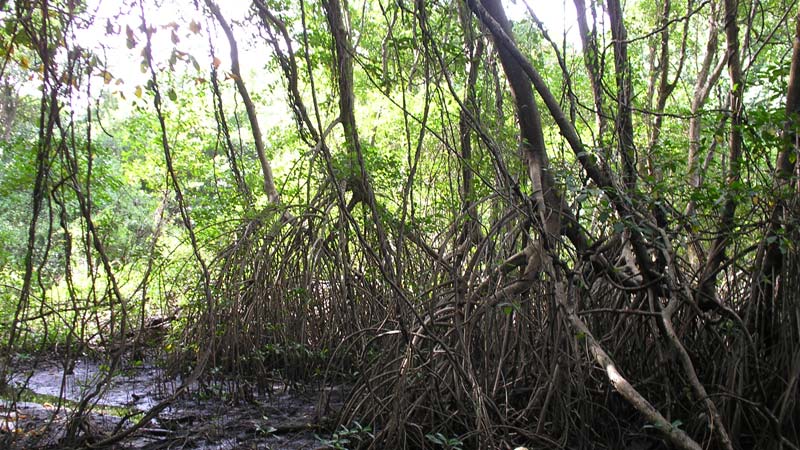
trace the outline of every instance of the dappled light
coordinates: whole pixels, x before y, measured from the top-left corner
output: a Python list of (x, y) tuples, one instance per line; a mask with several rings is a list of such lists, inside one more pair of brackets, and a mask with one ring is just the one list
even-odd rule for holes
[(797, 2), (736, 0), (606, 0), (318, 1), (0, 0), (0, 448), (19, 449), (238, 449), (798, 449), (800, 445), (800, 259), (798, 230), (800, 179), (800, 19)]

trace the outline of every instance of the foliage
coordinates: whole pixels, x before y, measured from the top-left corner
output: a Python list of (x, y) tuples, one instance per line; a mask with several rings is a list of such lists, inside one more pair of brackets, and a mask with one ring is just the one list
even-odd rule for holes
[(363, 426), (355, 420), (350, 427), (341, 426), (337, 431), (333, 433), (330, 439), (323, 438), (316, 436), (318, 441), (323, 445), (331, 447), (336, 450), (347, 450), (353, 448), (360, 448), (363, 444), (368, 442), (374, 437), (370, 426)]
[(67, 359), (91, 351), (113, 363), (140, 353), (152, 320), (169, 318), (171, 327), (156, 349), (173, 372), (202, 379), (232, 379), (232, 399), (270, 391), (276, 378), (295, 383), (346, 381), (353, 386), (331, 439), (319, 439), (332, 447), (492, 448), (513, 445), (626, 448), (645, 430), (679, 448), (797, 447), (796, 359), (797, 323), (797, 117), (794, 7), (787, 2), (574, 1), (587, 27), (584, 37), (540, 23), (526, 6), (493, 1), (299, 2), (256, 0), (247, 5), (141, 1), (94, 9), (80, 2), (0, 1), (0, 374), (5, 383), (18, 353), (59, 349)]
[(454, 438), (448, 438), (441, 434), (437, 432), (432, 434), (426, 434), (426, 439), (440, 446), (445, 449), (450, 450), (458, 450), (462, 449), (463, 444), (460, 439)]

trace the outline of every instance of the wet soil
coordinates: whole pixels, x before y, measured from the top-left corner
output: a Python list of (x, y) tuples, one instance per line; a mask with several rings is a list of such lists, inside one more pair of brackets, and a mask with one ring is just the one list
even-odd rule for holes
[[(328, 417), (340, 406), (345, 394), (343, 387), (296, 386), (291, 388), (279, 383), (274, 384), (271, 394), (258, 396), (245, 402), (229, 401), (225, 384), (195, 386), (172, 403), (142, 428), (111, 448), (128, 449), (205, 449), (212, 450), (245, 449), (328, 449), (317, 436), (327, 436)], [(107, 369), (103, 364), (86, 359), (76, 361), (72, 372), (65, 375), (64, 366), (53, 360), (35, 364), (20, 363), (10, 385), (27, 401), (0, 400), (0, 448), (18, 449), (37, 448), (61, 448), (67, 428), (80, 401), (95, 390)], [(138, 363), (122, 368), (92, 401), (95, 405), (82, 421), (79, 434), (88, 439), (95, 439), (130, 426), (162, 400), (170, 396), (180, 384), (180, 379), (166, 377), (162, 369), (153, 364)]]

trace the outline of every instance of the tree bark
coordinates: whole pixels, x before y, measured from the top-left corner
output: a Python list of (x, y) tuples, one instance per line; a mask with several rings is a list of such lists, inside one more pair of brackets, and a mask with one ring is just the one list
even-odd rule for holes
[(461, 176), (461, 182), (459, 186), (459, 192), (461, 199), (461, 212), (463, 224), (455, 245), (455, 262), (454, 266), (458, 267), (478, 233), (478, 221), (473, 180), (472, 135), (472, 117), (478, 117), (478, 108), (476, 94), (476, 86), (485, 46), (482, 37), (475, 42), (477, 36), (473, 29), (471, 13), (465, 5), (460, 4), (459, 16), (464, 34), (464, 49), (468, 59), (467, 81), (465, 88), (464, 108), (460, 111), (459, 120), (459, 128)]
[[(652, 86), (657, 101), (652, 111), (652, 121), (649, 141), (648, 168), (650, 175), (654, 175), (659, 182), (662, 178), (657, 162), (652, 159), (653, 153), (657, 151), (661, 134), (665, 108), (667, 101), (672, 94), (682, 74), (687, 55), (686, 51), (691, 13), (694, 4), (693, 0), (689, 1), (687, 7), (689, 11), (683, 23), (679, 51), (678, 63), (671, 81), (669, 76), (671, 51), (670, 46), (670, 28), (671, 0), (664, 0), (660, 27), (661, 27), (658, 63), (653, 72)], [(654, 81), (657, 76), (658, 82)], [(649, 101), (653, 101), (651, 96)]]
[[(499, 55), (511, 87), (517, 110), (521, 137), (522, 155), (526, 162), (534, 189), (541, 189), (538, 198), (538, 210), (545, 226), (545, 241), (557, 235), (549, 228), (555, 226), (547, 221), (554, 210), (563, 207), (563, 201), (552, 187), (553, 182), (548, 170), (540, 119), (529, 81), (541, 82), (534, 70), (518, 52), (511, 36), (510, 26), (499, 0), (469, 0), (469, 5), (478, 16), (490, 29), (495, 40)], [(575, 311), (575, 301), (570, 298), (568, 285), (560, 279), (559, 271), (551, 261), (552, 255), (545, 256), (540, 253), (547, 260), (543, 265), (556, 282), (556, 297), (576, 333), (583, 334), (596, 361), (605, 370), (612, 385), (632, 406), (654, 424), (672, 444), (683, 449), (700, 450), (700, 445), (681, 430), (671, 425), (618, 371), (613, 361), (597, 341)], [(629, 233), (637, 238), (632, 243), (637, 261), (645, 269), (649, 260), (640, 235), (632, 228)], [(585, 165), (600, 181), (607, 182), (588, 160)], [(622, 211), (628, 208), (621, 196), (614, 199)], [(654, 275), (645, 272), (647, 282)], [(575, 130), (565, 127), (569, 133)]]
[(597, 129), (597, 135), (595, 139), (601, 148), (604, 147), (607, 128), (607, 120), (605, 108), (602, 82), (603, 72), (603, 67), (602, 54), (600, 53), (597, 41), (596, 24), (596, 12), (594, 2), (591, 2), (592, 6), (593, 20), (591, 31), (589, 27), (586, 15), (586, 7), (585, 0), (574, 0), (577, 14), (577, 22), (582, 42), (584, 63), (588, 73), (595, 107), (595, 118)]
[(784, 268), (784, 255), (781, 249), (781, 235), (787, 231), (786, 227), (787, 199), (783, 196), (796, 195), (796, 187), (792, 185), (792, 178), (796, 171), (797, 161), (791, 162), (791, 155), (797, 155), (800, 144), (798, 140), (800, 125), (800, 12), (795, 19), (795, 32), (785, 108), (786, 118), (784, 125), (784, 146), (778, 156), (773, 182), (778, 196), (770, 215), (770, 219), (764, 238), (759, 247), (755, 268), (751, 293), (751, 303), (760, 306), (759, 310), (763, 312), (759, 334), (764, 337), (765, 346), (769, 349), (781, 331), (769, 325), (775, 300), (776, 283)]
[[(583, 143), (575, 127), (565, 115), (558, 102), (538, 72), (520, 51), (513, 40), (505, 30), (483, 5), (476, 0), (468, 0), (469, 6), (491, 33), (497, 47), (503, 47), (518, 65), (519, 69), (524, 73), (533, 85), (545, 104), (563, 136), (588, 177), (608, 196), (611, 204), (619, 216), (631, 220), (636, 220), (630, 199), (617, 188), (607, 170), (601, 169), (596, 158)], [(640, 229), (651, 225), (643, 224), (637, 227), (629, 228), (631, 246), (636, 257), (636, 262), (644, 277), (644, 283), (656, 283), (661, 276), (653, 267), (651, 257)], [(579, 226), (574, 221), (574, 217), (569, 209), (562, 209), (565, 218), (563, 231), (581, 253), (585, 252), (589, 246), (586, 238)]]
[(618, 152), (622, 162), (622, 179), (627, 189), (631, 190), (635, 188), (637, 175), (636, 159), (637, 159), (633, 133), (632, 114), (632, 98), (631, 69), (627, 51), (627, 31), (624, 23), (622, 7), (619, 0), (608, 0), (607, 11), (611, 24), (611, 28), (614, 51), (614, 58), (617, 89), (617, 114), (615, 122)]
[(369, 175), (367, 171), (355, 117), (355, 103), (352, 52), (349, 34), (345, 24), (343, 8), (339, 0), (327, 0), (322, 3), (333, 39), (334, 46), (335, 76), (339, 90), (339, 117), (343, 128), (345, 143), (351, 162), (355, 160), (358, 168), (352, 168), (347, 180), (352, 196), (348, 210), (361, 202), (365, 202), (371, 214), (379, 241), (381, 255), (385, 273), (390, 274), (394, 272), (391, 260), (391, 252), (389, 244), (378, 208)]
[(222, 28), (229, 43), (231, 60), (231, 71), (234, 81), (236, 87), (243, 100), (250, 124), (258, 159), (262, 170), (264, 191), (272, 203), (276, 204), (280, 204), (280, 196), (275, 185), (272, 169), (270, 163), (267, 158), (262, 134), (254, 104), (245, 85), (241, 75), (239, 60), (238, 46), (235, 37), (231, 28), (221, 13), (219, 7), (211, 0), (205, 0), (206, 5), (214, 16)]
[[(718, 28), (717, 3), (712, 1), (710, 5), (709, 30), (706, 41), (707, 43), (705, 53), (697, 77), (694, 89), (694, 93), (690, 109), (691, 116), (689, 122), (689, 150), (687, 164), (687, 171), (690, 188), (699, 188), (702, 182), (702, 172), (698, 166), (702, 118), (699, 112), (707, 100), (712, 87), (716, 84), (727, 62), (727, 55), (720, 59), (712, 71), (712, 65), (718, 53)], [(696, 202), (692, 201), (686, 211), (686, 215), (693, 215)]]
[[(568, 208), (555, 189), (555, 181), (550, 171), (540, 116), (529, 80), (517, 61), (505, 45), (497, 45), (496, 48), (510, 86), (516, 107), (520, 131), (520, 147), (522, 158), (528, 168), (528, 175), (532, 184), (532, 195), (537, 205), (538, 214), (545, 234), (545, 241), (552, 241), (560, 236), (560, 216), (562, 211), (566, 211)], [(495, 0), (482, 0), (483, 6), (502, 28), (508, 37), (512, 36), (510, 23), (500, 2)]]
[(728, 157), (729, 167), (726, 177), (726, 197), (720, 219), (716, 237), (711, 246), (701, 275), (695, 299), (702, 310), (715, 309), (719, 306), (716, 297), (716, 282), (717, 274), (724, 259), (728, 243), (734, 237), (735, 213), (737, 202), (734, 190), (740, 179), (742, 151), (742, 131), (743, 119), (742, 115), (743, 79), (740, 59), (739, 36), (739, 29), (737, 21), (738, 0), (725, 0), (724, 4), (725, 16), (725, 27), (727, 50), (727, 63), (730, 80), (730, 86), (729, 97), (730, 101), (731, 127), (728, 139), (729, 150)]
[[(254, 0), (254, 4), (270, 38), (269, 42), (279, 61), (287, 83), (290, 106), (293, 110), (300, 134), (304, 141), (311, 146), (316, 146), (321, 138), (320, 133), (325, 134), (317, 114), (318, 122), (316, 128), (310, 117), (299, 90), (299, 72), (293, 46), (293, 41), (287, 30), (285, 23), (278, 17), (273, 14), (263, 0)], [(284, 43), (280, 43), (274, 33), (273, 28), (279, 33)], [(313, 78), (311, 84), (313, 85)]]

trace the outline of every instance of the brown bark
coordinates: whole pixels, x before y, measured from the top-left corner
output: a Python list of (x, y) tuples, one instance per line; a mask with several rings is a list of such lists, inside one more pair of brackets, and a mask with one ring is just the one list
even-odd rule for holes
[(224, 32), (229, 43), (231, 60), (231, 70), (236, 88), (241, 96), (244, 103), (253, 136), (257, 154), (262, 171), (264, 191), (272, 203), (276, 204), (280, 203), (280, 197), (275, 184), (271, 166), (267, 158), (262, 134), (254, 104), (245, 85), (241, 75), (239, 60), (238, 46), (232, 30), (230, 26), (222, 15), (217, 5), (211, 0), (205, 0), (205, 3), (220, 25)]
[(622, 178), (625, 185), (628, 189), (633, 189), (636, 184), (637, 173), (636, 162), (636, 151), (633, 134), (632, 113), (632, 97), (631, 70), (627, 52), (627, 32), (624, 22), (622, 7), (619, 0), (608, 0), (607, 11), (611, 23), (617, 91), (617, 115), (615, 119), (615, 134), (617, 138), (617, 146), (623, 168)]
[(322, 3), (330, 31), (333, 37), (334, 49), (335, 71), (334, 76), (337, 82), (339, 90), (339, 116), (344, 133), (345, 144), (351, 161), (356, 161), (357, 167), (352, 169), (348, 179), (348, 186), (352, 193), (352, 197), (347, 209), (351, 209), (360, 202), (365, 202), (371, 214), (380, 245), (380, 251), (385, 273), (389, 274), (393, 273), (393, 265), (391, 261), (391, 252), (366, 166), (356, 123), (352, 52), (350, 36), (345, 24), (344, 10), (339, 0), (327, 0)]
[[(528, 79), (539, 82), (535, 72), (515, 51), (516, 47), (510, 34), (510, 27), (498, 0), (482, 0), (481, 4), (474, 0), (470, 0), (469, 5), (490, 29), (496, 41), (500, 58), (511, 86), (519, 118), (523, 155), (529, 165), (529, 175), (535, 188), (537, 176), (541, 187), (547, 186), (547, 161), (544, 146), (541, 136), (541, 124)], [(597, 341), (575, 311), (575, 301), (570, 298), (568, 285), (563, 282), (553, 264), (547, 260), (542, 264), (557, 283), (556, 296), (574, 330), (584, 335), (595, 360), (606, 372), (612, 385), (634, 408), (656, 425), (675, 446), (685, 449), (699, 449), (700, 445), (681, 430), (673, 426), (619, 373), (612, 360)], [(634, 230), (630, 230), (631, 237), (637, 236), (637, 241), (632, 243), (638, 261), (644, 268), (648, 263), (646, 253), (641, 237)], [(704, 388), (697, 382), (694, 370), (685, 351), (683, 365), (686, 373), (694, 376), (692, 384), (696, 391), (705, 393)], [(557, 203), (548, 203), (549, 195), (539, 207), (540, 214), (547, 215)], [(589, 160), (585, 164), (600, 181), (606, 181)], [(721, 427), (713, 402), (707, 402), (717, 427)], [(628, 210), (624, 198), (617, 197), (613, 199), (621, 210)], [(670, 342), (680, 350), (682, 347), (673, 332)], [(664, 317), (664, 323), (670, 325), (671, 309)], [(727, 436), (723, 428), (719, 433), (724, 444)], [(553, 192), (553, 196), (559, 200), (557, 193)], [(649, 278), (653, 275), (645, 273)], [(729, 443), (724, 448), (730, 448)]]
[[(58, 90), (59, 81), (55, 80), (55, 86), (48, 90), (43, 88), (40, 100), (38, 139), (36, 149), (36, 172), (31, 201), (32, 209), (28, 227), (26, 251), (23, 258), (24, 272), (22, 285), (14, 312), (14, 317), (9, 326), (8, 338), (0, 352), (0, 391), (5, 389), (10, 368), (11, 358), (16, 342), (19, 324), (29, 305), (35, 270), (37, 228), (44, 203), (47, 197), (47, 186), (50, 175), (51, 155), (55, 139), (54, 132), (59, 113)], [(28, 8), (28, 16), (20, 14), (21, 5), (17, 5), (17, 18), (26, 17), (20, 22), (34, 43), (44, 66), (48, 67), (52, 62), (53, 56), (46, 41), (40, 41), (36, 36), (46, 36), (49, 31), (48, 22), (44, 21), (37, 28), (33, 23), (29, 23), (32, 8)], [(42, 87), (46, 87), (51, 81), (51, 71), (44, 70)], [(45, 5), (41, 5), (41, 13), (46, 17)]]
[[(594, 155), (584, 145), (575, 128), (563, 111), (558, 102), (538, 72), (520, 51), (510, 36), (482, 4), (475, 0), (468, 0), (469, 6), (491, 33), (497, 47), (503, 47), (518, 65), (519, 69), (526, 75), (549, 110), (561, 133), (589, 178), (605, 193), (619, 216), (636, 221), (630, 200), (616, 186), (606, 170), (601, 170)], [(636, 262), (644, 276), (644, 283), (656, 283), (661, 276), (653, 267), (650, 255), (642, 234), (636, 227), (629, 228), (631, 245), (636, 258)], [(588, 243), (582, 231), (573, 221), (571, 211), (564, 209), (561, 210), (565, 217), (563, 232), (582, 254), (589, 248)], [(643, 223), (639, 228), (652, 226)]]
[(216, 68), (212, 68), (211, 75), (212, 95), (213, 93), (215, 111), (219, 132), (222, 136), (225, 151), (231, 171), (239, 193), (250, 206), (253, 202), (252, 194), (246, 182), (244, 175), (239, 166), (239, 162), (236, 153), (236, 149), (231, 139), (230, 132), (223, 105), (222, 97), (219, 85), (218, 72)]
[(576, 301), (573, 297), (571, 290), (565, 283), (559, 282), (556, 286), (556, 296), (559, 303), (564, 309), (567, 319), (577, 334), (581, 334), (584, 338), (589, 351), (597, 363), (604, 371), (610, 383), (619, 394), (661, 432), (675, 447), (686, 450), (699, 450), (703, 448), (682, 430), (668, 420), (645, 398), (635, 388), (620, 372), (612, 358), (603, 348), (600, 342), (594, 336), (575, 310)]
[[(313, 124), (299, 90), (299, 73), (293, 46), (293, 40), (289, 34), (284, 22), (271, 11), (263, 0), (254, 0), (254, 4), (270, 38), (269, 43), (277, 56), (287, 84), (290, 105), (293, 110), (301, 136), (309, 145), (316, 146), (321, 137), (316, 129), (323, 130), (317, 114), (317, 127)], [(279, 42), (274, 30), (275, 29), (283, 42)], [(310, 77), (312, 86), (313, 88), (313, 77)]]
[(476, 94), (476, 85), (485, 47), (483, 39), (479, 39), (475, 43), (476, 35), (473, 29), (471, 12), (464, 6), (460, 6), (459, 16), (464, 34), (464, 47), (469, 63), (463, 108), (460, 112), (459, 121), (459, 128), (461, 175), (461, 182), (459, 188), (461, 200), (461, 212), (464, 223), (455, 244), (456, 268), (465, 256), (472, 242), (476, 240), (478, 233), (478, 222), (473, 181), (472, 138), (472, 117), (477, 117), (478, 109)]
[[(709, 21), (709, 29), (706, 41), (707, 43), (705, 52), (695, 84), (693, 97), (690, 109), (689, 129), (688, 134), (689, 146), (686, 172), (688, 176), (688, 185), (693, 192), (699, 189), (703, 183), (704, 175), (713, 157), (717, 143), (713, 141), (707, 152), (704, 163), (700, 166), (700, 143), (702, 120), (701, 111), (707, 100), (712, 89), (717, 83), (727, 63), (727, 54), (723, 55), (712, 69), (713, 64), (719, 52), (718, 43), (718, 17), (717, 2), (713, 0), (710, 4)], [(696, 238), (692, 238), (689, 244), (689, 256), (691, 264), (696, 267), (699, 262), (705, 260), (706, 256), (703, 247)], [(691, 225), (696, 209), (697, 201), (691, 197), (684, 210), (684, 214), (688, 219), (685, 228), (690, 235), (694, 235)]]
[[(689, 12), (683, 20), (683, 29), (678, 50), (678, 63), (674, 69), (674, 76), (670, 78), (671, 61), (673, 54), (670, 38), (670, 17), (672, 10), (672, 0), (663, 0), (659, 25), (661, 30), (658, 36), (658, 51), (651, 46), (650, 70), (651, 74), (648, 84), (648, 90), (647, 101), (650, 114), (648, 118), (649, 130), (649, 141), (645, 160), (647, 173), (656, 183), (661, 183), (663, 179), (663, 173), (660, 162), (656, 157), (660, 150), (660, 141), (665, 109), (668, 100), (672, 94), (681, 76), (686, 58), (686, 51), (693, 0), (688, 1), (687, 8)], [(664, 208), (658, 205), (664, 202), (660, 190), (653, 191), (653, 204), (651, 212), (658, 226), (663, 229), (668, 227), (669, 219)], [(666, 262), (660, 251), (657, 255), (657, 269), (662, 272)], [(663, 247), (667, 244), (662, 242), (656, 246)], [(656, 61), (655, 53), (659, 54)]]
[(585, 0), (574, 0), (577, 14), (577, 22), (582, 41), (584, 62), (585, 67), (588, 73), (595, 107), (595, 118), (597, 129), (597, 136), (595, 140), (599, 143), (600, 147), (604, 146), (607, 124), (602, 83), (603, 69), (602, 55), (599, 50), (597, 42), (596, 23), (596, 13), (594, 2), (591, 2), (592, 6), (593, 19), (591, 31), (589, 27), (586, 15), (586, 7)]
[(791, 181), (797, 166), (797, 161), (791, 162), (791, 156), (796, 155), (800, 146), (798, 142), (798, 130), (800, 126), (800, 12), (795, 19), (795, 33), (785, 109), (786, 119), (784, 126), (784, 146), (778, 157), (773, 181), (778, 197), (770, 216), (770, 220), (763, 240), (759, 247), (753, 286), (751, 293), (751, 303), (762, 306), (763, 316), (759, 322), (763, 326), (759, 334), (765, 337), (765, 346), (769, 348), (780, 331), (768, 325), (775, 297), (776, 283), (784, 267), (784, 255), (781, 249), (781, 233), (787, 231), (784, 224), (787, 206), (784, 196), (796, 190)]
[[(528, 79), (518, 62), (505, 45), (497, 45), (497, 51), (513, 95), (520, 128), (520, 148), (523, 160), (526, 164), (533, 191), (532, 195), (537, 204), (538, 215), (546, 235), (545, 241), (557, 239), (560, 235), (560, 213), (568, 209), (555, 189), (555, 180), (548, 169), (549, 165), (541, 123), (541, 117)], [(511, 26), (499, 1), (491, 0), (483, 0), (482, 2), (487, 11), (502, 28), (507, 35), (511, 37)]]
[[(658, 62), (653, 71), (651, 82), (652, 90), (656, 98), (655, 104), (652, 110), (653, 116), (649, 141), (648, 168), (650, 175), (654, 175), (658, 181), (662, 178), (658, 164), (651, 157), (656, 150), (659, 143), (666, 104), (676, 87), (681, 76), (687, 55), (686, 50), (691, 14), (688, 14), (683, 22), (683, 28), (678, 57), (678, 63), (671, 81), (669, 75), (671, 50), (670, 41), (670, 28), (671, 0), (664, 0), (660, 24), (661, 30), (660, 37)], [(694, 2), (690, 0), (686, 8), (691, 12)], [(648, 101), (652, 101), (652, 94)]]
[[(689, 121), (689, 151), (687, 163), (687, 171), (689, 178), (689, 185), (693, 188), (699, 188), (702, 182), (702, 170), (698, 167), (700, 144), (701, 122), (700, 111), (707, 100), (712, 87), (716, 84), (724, 69), (727, 62), (727, 55), (719, 60), (716, 66), (712, 69), (712, 65), (718, 53), (718, 21), (716, 3), (712, 1), (709, 22), (709, 30), (706, 41), (707, 45), (701, 66), (697, 76), (691, 108), (691, 117)], [(687, 207), (686, 214), (693, 215), (696, 202), (690, 202), (691, 206)]]
[[(728, 157), (729, 167), (726, 177), (726, 188), (732, 190), (740, 180), (742, 151), (742, 135), (741, 130), (743, 123), (742, 108), (743, 86), (743, 79), (740, 59), (739, 36), (739, 29), (737, 21), (738, 0), (725, 0), (724, 5), (728, 68), (730, 83), (729, 97), (730, 101), (731, 127), (728, 140), (729, 150)], [(711, 246), (704, 266), (701, 275), (695, 300), (702, 309), (706, 310), (718, 307), (716, 297), (716, 278), (722, 262), (725, 257), (727, 246), (733, 236), (735, 222), (736, 196), (734, 192), (726, 192), (726, 198), (720, 218), (716, 237)]]

